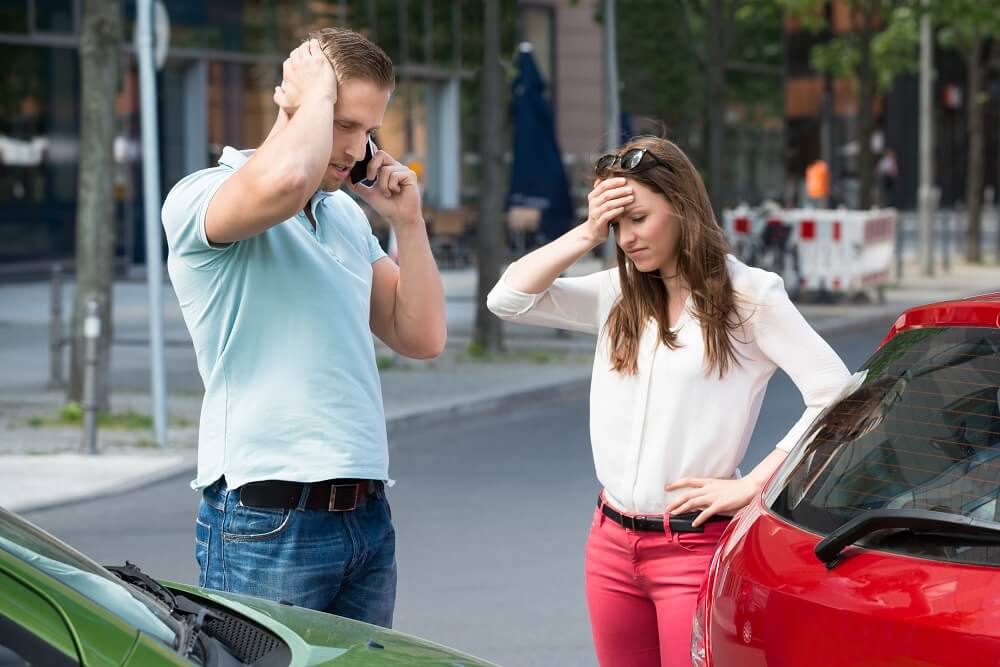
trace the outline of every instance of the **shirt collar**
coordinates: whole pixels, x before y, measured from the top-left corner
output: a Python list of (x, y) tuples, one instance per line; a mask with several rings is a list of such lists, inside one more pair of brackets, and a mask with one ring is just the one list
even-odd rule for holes
[(239, 150), (227, 145), (223, 150), (222, 154), (217, 163), (221, 166), (227, 166), (235, 170), (243, 166), (255, 152), (253, 149), (245, 150)]

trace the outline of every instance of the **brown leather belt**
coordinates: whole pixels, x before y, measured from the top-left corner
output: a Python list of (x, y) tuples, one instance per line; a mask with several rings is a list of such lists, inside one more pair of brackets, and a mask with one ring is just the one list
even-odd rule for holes
[(295, 509), (299, 507), (299, 503), (304, 489), (308, 487), (304, 509), (337, 512), (352, 511), (383, 492), (384, 485), (382, 481), (357, 479), (333, 479), (319, 482), (308, 483), (274, 480), (270, 480), (247, 483), (239, 489), (241, 504), (252, 507)]

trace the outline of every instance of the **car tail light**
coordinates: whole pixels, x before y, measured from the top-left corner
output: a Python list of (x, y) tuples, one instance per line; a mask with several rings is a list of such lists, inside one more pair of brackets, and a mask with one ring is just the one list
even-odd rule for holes
[(693, 617), (691, 647), (691, 661), (692, 667), (712, 667), (707, 640), (707, 616), (706, 612), (707, 604), (707, 596), (703, 590), (698, 600)]

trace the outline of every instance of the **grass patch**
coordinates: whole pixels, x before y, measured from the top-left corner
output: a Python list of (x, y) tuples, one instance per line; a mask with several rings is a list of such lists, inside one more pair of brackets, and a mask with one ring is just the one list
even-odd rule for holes
[(477, 342), (471, 342), (467, 347), (465, 353), (471, 358), (477, 360), (489, 360), (493, 355), (490, 354), (483, 345)]
[(378, 370), (383, 370), (390, 369), (396, 367), (396, 361), (394, 357), (390, 355), (377, 355), (376, 360)]
[[(127, 411), (118, 413), (99, 412), (97, 416), (98, 427), (102, 429), (126, 431), (134, 431), (151, 430), (153, 426), (153, 420), (151, 416), (133, 411)], [(82, 426), (84, 414), (82, 406), (75, 402), (69, 402), (54, 416), (34, 416), (29, 418), (27, 422), (29, 426), (36, 428), (53, 427), (65, 427)], [(182, 417), (174, 417), (171, 421), (172, 426), (182, 428), (192, 426), (194, 422)]]
[(497, 363), (526, 362), (540, 365), (569, 360), (571, 355), (567, 352), (536, 348), (530, 348), (511, 350), (496, 354), (489, 353), (481, 344), (471, 343), (463, 353), (459, 353), (456, 358), (459, 362)]

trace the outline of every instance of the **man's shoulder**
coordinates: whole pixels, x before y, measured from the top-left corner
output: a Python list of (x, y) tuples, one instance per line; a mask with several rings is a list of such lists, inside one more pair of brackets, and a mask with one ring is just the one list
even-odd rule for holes
[(202, 169), (187, 175), (174, 184), (164, 199), (163, 208), (164, 217), (179, 213), (190, 212), (192, 207), (197, 208), (207, 196), (214, 193), (236, 170), (226, 164), (213, 167)]
[(172, 187), (167, 196), (165, 202), (171, 199), (187, 199), (205, 191), (225, 180), (241, 167), (253, 153), (253, 151), (239, 150), (226, 146), (216, 166), (200, 169), (185, 176)]

